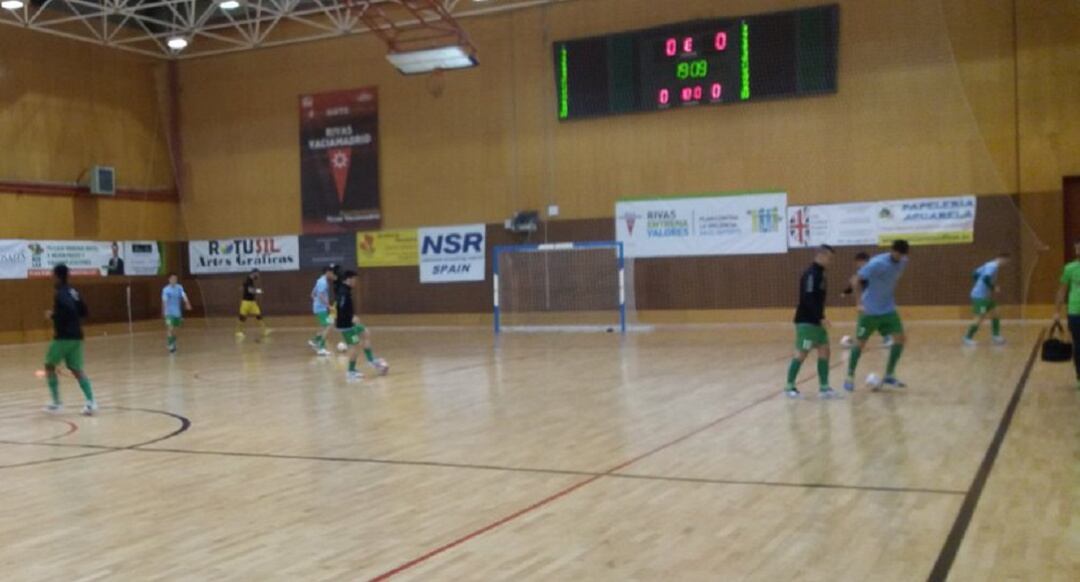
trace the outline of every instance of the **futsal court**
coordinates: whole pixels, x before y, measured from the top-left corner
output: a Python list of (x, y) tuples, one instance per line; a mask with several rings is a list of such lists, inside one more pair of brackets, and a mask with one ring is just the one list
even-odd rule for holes
[[(719, 329), (665, 330), (627, 336), (600, 334), (525, 334), (495, 339), (486, 330), (386, 331), (379, 338), (395, 370), (360, 387), (343, 383), (341, 357), (318, 361), (294, 347), (305, 335), (284, 329), (263, 345), (233, 344), (228, 329), (201, 330), (184, 339), (182, 359), (166, 355), (154, 333), (89, 341), (98, 384), (107, 387), (98, 417), (39, 415), (42, 388), (31, 380), (40, 345), (0, 349), (3, 384), (11, 387), (3, 406), (3, 565), (18, 578), (119, 579), (488, 579), (603, 580), (845, 579), (908, 580), (925, 578), (943, 557), (955, 559), (950, 580), (1070, 580), (1076, 573), (1074, 440), (1076, 397), (1057, 368), (1032, 361), (1040, 326), (1007, 326), (1009, 345), (969, 350), (958, 346), (956, 325), (913, 325), (906, 390), (871, 392), (861, 388), (842, 401), (787, 400), (776, 386), (790, 340), (787, 325), (735, 325)], [(1014, 398), (1020, 398), (986, 483), (973, 486)], [(945, 543), (960, 520), (970, 520), (956, 548)], [(866, 355), (866, 369), (881, 369), (882, 349)], [(56, 536), (75, 527), (83, 533), (56, 547)], [(962, 509), (974, 494), (979, 505), (970, 516)]]

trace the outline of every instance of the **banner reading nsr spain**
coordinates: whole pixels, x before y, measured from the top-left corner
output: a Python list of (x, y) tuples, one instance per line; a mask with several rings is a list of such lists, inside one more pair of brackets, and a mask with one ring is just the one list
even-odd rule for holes
[(299, 240), (297, 236), (241, 238), (230, 239), (193, 241), (188, 243), (189, 269), (192, 274), (234, 273), (245, 272), (255, 269), (266, 271), (296, 271), (300, 269)]

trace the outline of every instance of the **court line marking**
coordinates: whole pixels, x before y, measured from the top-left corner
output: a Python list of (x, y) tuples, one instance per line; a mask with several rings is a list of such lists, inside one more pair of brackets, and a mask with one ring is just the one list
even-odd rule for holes
[(977, 506), (1024, 392), (1046, 333), (1045, 329), (1040, 332), (1026, 364), (982, 461), (968, 490), (952, 527), (946, 538), (936, 561), (928, 577), (928, 582), (944, 582), (947, 578), (973, 518)]
[(164, 441), (175, 437), (187, 431), (192, 424), (190, 420), (181, 415), (162, 410), (115, 406), (101, 408), (104, 410), (117, 410), (131, 412), (141, 412), (172, 417), (180, 422), (180, 427), (165, 435), (146, 441), (123, 447), (108, 447), (104, 446), (41, 442), (0, 441), (0, 444), (17, 445), (43, 446), (61, 448), (75, 448), (92, 449), (91, 452), (63, 457), (55, 457), (5, 465), (0, 465), (0, 470), (5, 469), (33, 466), (63, 461), (80, 459), (125, 451), (135, 450), (139, 447), (146, 446)]
[(571, 485), (528, 506), (487, 525), (429, 551), (392, 569), (370, 579), (370, 582), (377, 582), (385, 580), (482, 535), (505, 524), (570, 494), (604, 477), (609, 476), (647, 457), (681, 443), (767, 401), (775, 399), (779, 396), (773, 392), (768, 395), (753, 401), (669, 442), (665, 443), (610, 468), (587, 479)]

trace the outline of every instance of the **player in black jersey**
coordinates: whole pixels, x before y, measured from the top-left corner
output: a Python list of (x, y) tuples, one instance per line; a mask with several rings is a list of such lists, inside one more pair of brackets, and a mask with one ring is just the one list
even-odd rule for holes
[(389, 366), (384, 359), (375, 357), (372, 347), (370, 333), (366, 327), (360, 323), (359, 317), (355, 313), (353, 297), (357, 276), (355, 271), (346, 271), (339, 280), (335, 292), (336, 310), (335, 325), (348, 347), (348, 356), (349, 360), (347, 378), (348, 382), (356, 382), (362, 379), (363, 375), (357, 368), (357, 364), (361, 347), (367, 361), (376, 371), (380, 375), (386, 375), (389, 371)]
[(794, 320), (796, 327), (796, 340), (795, 353), (789, 367), (785, 392), (789, 397), (798, 398), (800, 394), (796, 386), (797, 377), (803, 363), (811, 350), (816, 350), (818, 355), (817, 368), (820, 385), (820, 394), (822, 398), (834, 398), (839, 395), (828, 385), (830, 350), (829, 338), (827, 330), (828, 322), (825, 316), (825, 309), (827, 301), (827, 288), (825, 271), (834, 256), (834, 248), (824, 244), (818, 251), (813, 262), (801, 275), (799, 283), (799, 301)]
[(91, 383), (84, 371), (83, 331), (80, 320), (88, 315), (88, 310), (79, 293), (68, 284), (69, 270), (65, 264), (59, 264), (54, 269), (55, 294), (53, 308), (46, 312), (46, 318), (53, 322), (54, 338), (49, 347), (45, 360), (45, 372), (52, 401), (45, 408), (51, 412), (59, 412), (62, 408), (59, 392), (58, 364), (64, 363), (76, 379), (87, 401), (82, 410), (83, 415), (92, 415), (98, 408), (93, 393)]
[(242, 298), (239, 310), (236, 332), (237, 338), (241, 340), (245, 337), (244, 328), (248, 317), (254, 316), (260, 328), (262, 337), (268, 336), (270, 332), (263, 319), (259, 300), (263, 292), (259, 283), (261, 276), (259, 269), (253, 269), (246, 278), (242, 286)]

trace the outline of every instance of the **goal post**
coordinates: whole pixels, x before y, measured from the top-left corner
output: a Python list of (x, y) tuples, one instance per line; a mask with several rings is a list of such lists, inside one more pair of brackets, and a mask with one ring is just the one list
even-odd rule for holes
[(494, 248), (493, 282), (494, 329), (496, 334), (508, 331), (618, 331), (626, 333), (629, 290), (633, 284), (628, 279), (623, 243), (614, 241), (592, 241), (543, 244), (498, 246)]

